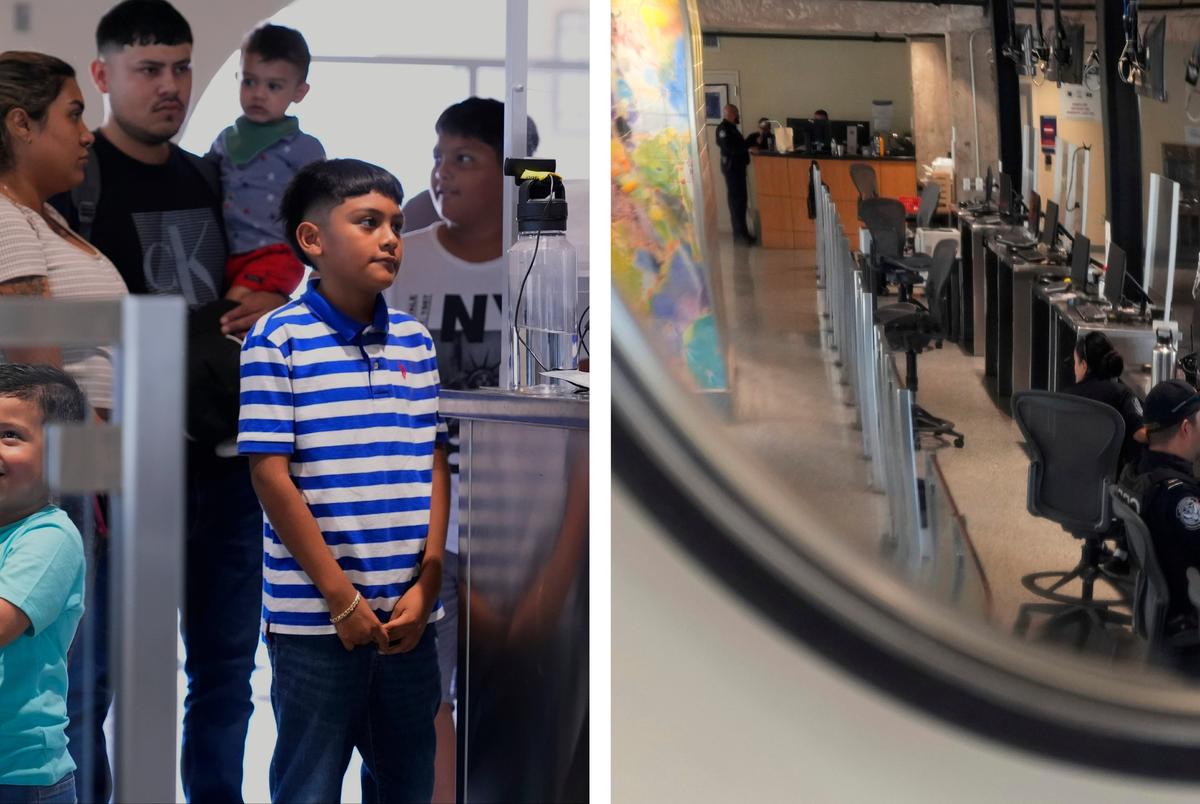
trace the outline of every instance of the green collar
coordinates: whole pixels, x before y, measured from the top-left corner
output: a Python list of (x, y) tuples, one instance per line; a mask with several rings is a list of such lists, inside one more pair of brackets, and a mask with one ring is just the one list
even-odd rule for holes
[(286, 116), (280, 120), (267, 123), (255, 123), (242, 115), (222, 133), (225, 153), (235, 165), (242, 166), (248, 163), (264, 150), (285, 138), (299, 131), (298, 119), (293, 116)]

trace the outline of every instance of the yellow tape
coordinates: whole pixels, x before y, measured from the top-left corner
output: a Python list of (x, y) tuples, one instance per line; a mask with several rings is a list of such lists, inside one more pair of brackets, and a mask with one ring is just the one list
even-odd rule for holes
[(528, 180), (532, 179), (539, 180), (543, 180), (553, 176), (561, 180), (562, 176), (554, 172), (546, 171), (535, 171), (527, 169), (519, 176), (520, 180)]

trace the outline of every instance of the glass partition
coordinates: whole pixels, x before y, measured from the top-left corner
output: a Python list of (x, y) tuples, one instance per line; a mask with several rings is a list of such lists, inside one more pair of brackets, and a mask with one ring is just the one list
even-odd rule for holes
[[(1200, 692), (1187, 672), (1146, 658), (1145, 641), (1130, 626), (1110, 635), (1085, 615), (1053, 628), (1040, 619), (1025, 638), (1013, 632), (1020, 611), (1045, 599), (1030, 588), (1037, 573), (1062, 570), (1061, 596), (1085, 595), (1074, 567), (1084, 560), (1082, 542), (1054, 519), (1030, 514), (1030, 491), (1039, 461), (1025, 449), (1006, 394), (986, 365), (992, 357), (1015, 370), (1013, 330), (1023, 326), (1029, 352), (1041, 347), (1043, 378), (1071, 371), (1074, 342), (1090, 329), (1046, 300), (1051, 278), (1067, 272), (1061, 264), (1015, 263), (989, 233), (1005, 228), (982, 213), (969, 223), (976, 276), (963, 292), (964, 271), (955, 260), (945, 297), (932, 298), (932, 264), (895, 265), (907, 256), (877, 254), (853, 203), (854, 186), (838, 177), (837, 164), (790, 159), (776, 176), (783, 218), (813, 226), (812, 248), (737, 245), (701, 235), (717, 200), (708, 171), (695, 169), (703, 125), (690, 105), (703, 71), (695, 61), (700, 21), (694, 5), (678, 0), (613, 3), (613, 373), (614, 483), (662, 526), (678, 548), (778, 627), (780, 638), (821, 650), (813, 633), (789, 626), (799, 600), (812, 601), (835, 618), (830, 641), (866, 640), (946, 696), (999, 701), (1008, 718), (1038, 721), (1014, 747), (1032, 752), (1058, 751), (1050, 732), (1104, 736), (1122, 746), (1104, 759), (1129, 766), (1147, 739), (1166, 752), (1200, 747)], [(1027, 78), (1022, 121), (1025, 185), (1063, 203), (1066, 228), (1104, 244), (1103, 130), (1098, 102)], [(663, 328), (661, 315), (681, 310), (703, 316), (711, 299), (728, 398), (718, 410), (681, 357), (676, 328)], [(1010, 340), (985, 358), (938, 327), (939, 304), (974, 303), (964, 293), (988, 297), (976, 324)], [(1037, 135), (1041, 116), (1058, 116), (1058, 139), (1048, 165)], [(840, 667), (886, 685), (900, 674), (850, 658)], [(963, 447), (931, 433), (934, 414), (950, 418), (965, 435)], [(1112, 605), (1129, 614), (1137, 585), (1128, 581)], [(679, 250), (662, 250), (674, 240), (688, 244), (689, 272), (680, 272)], [(640, 176), (670, 177), (671, 192), (637, 181)], [(955, 721), (972, 730), (989, 721), (976, 711)]]
[(1179, 184), (1152, 173), (1150, 177), (1148, 200), (1148, 214), (1146, 222), (1145, 257), (1143, 272), (1145, 291), (1150, 301), (1159, 312), (1155, 318), (1173, 320), (1172, 304), (1175, 293), (1176, 248), (1178, 229), (1178, 217), (1180, 190)]

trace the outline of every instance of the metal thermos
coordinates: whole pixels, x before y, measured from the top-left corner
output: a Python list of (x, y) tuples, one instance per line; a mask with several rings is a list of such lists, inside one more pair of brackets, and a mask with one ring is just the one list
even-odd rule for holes
[(1151, 388), (1157, 386), (1160, 382), (1174, 378), (1175, 374), (1177, 354), (1172, 329), (1157, 329), (1157, 342), (1153, 350), (1151, 365)]

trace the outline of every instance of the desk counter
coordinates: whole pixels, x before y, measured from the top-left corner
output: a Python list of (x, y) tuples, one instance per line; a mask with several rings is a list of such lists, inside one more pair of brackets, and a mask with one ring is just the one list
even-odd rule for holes
[(858, 193), (850, 176), (850, 166), (857, 163), (867, 164), (875, 168), (881, 197), (917, 196), (915, 159), (899, 157), (837, 157), (754, 153), (752, 158), (761, 228), (761, 244), (767, 248), (795, 248), (810, 249), (816, 247), (815, 222), (808, 217), (809, 166), (813, 160), (818, 163), (823, 181), (828, 186), (839, 213), (847, 238), (852, 244), (857, 242), (858, 223), (857, 216)]

